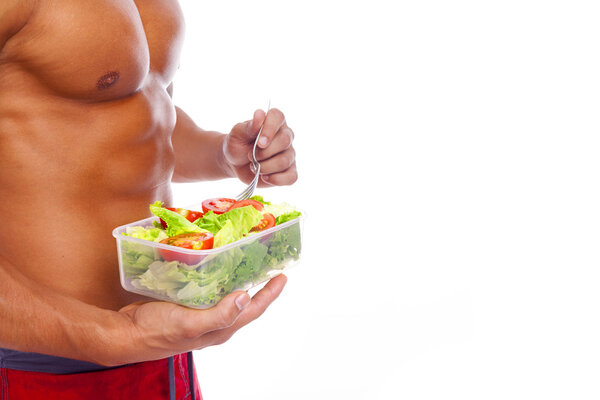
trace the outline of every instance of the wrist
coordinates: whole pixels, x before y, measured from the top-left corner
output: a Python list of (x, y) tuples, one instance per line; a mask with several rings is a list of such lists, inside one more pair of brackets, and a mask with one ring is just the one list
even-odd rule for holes
[(135, 330), (130, 318), (118, 312), (101, 309), (97, 319), (78, 330), (74, 331), (72, 338), (76, 343), (76, 347), (79, 351), (80, 359), (92, 362), (103, 366), (112, 367), (134, 362), (139, 360), (132, 358), (132, 352), (135, 352), (137, 342), (134, 334)]

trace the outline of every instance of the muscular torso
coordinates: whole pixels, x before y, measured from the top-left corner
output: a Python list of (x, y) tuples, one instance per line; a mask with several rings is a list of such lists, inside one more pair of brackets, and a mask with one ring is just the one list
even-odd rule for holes
[(170, 136), (175, 124), (175, 110), (167, 90), (178, 65), (178, 56), (183, 36), (182, 16), (176, 2), (171, 0), (40, 0), (35, 3), (25, 25), (5, 43), (0, 52), (0, 200), (0, 256), (33, 281), (100, 307), (118, 309), (135, 298), (120, 288), (115, 239), (110, 235), (113, 227), (148, 216), (148, 205), (156, 200), (170, 201), (170, 183), (174, 162)]

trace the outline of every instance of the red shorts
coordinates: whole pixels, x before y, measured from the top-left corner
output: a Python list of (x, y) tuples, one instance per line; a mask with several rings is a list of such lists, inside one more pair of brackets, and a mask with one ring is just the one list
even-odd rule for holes
[[(139, 363), (98, 371), (69, 374), (57, 374), (23, 371), (4, 368), (0, 368), (0, 400), (81, 400), (139, 399), (148, 400), (169, 400), (170, 393), (168, 359)], [(186, 353), (174, 356), (174, 382), (176, 399), (191, 399)], [(194, 369), (196, 400), (202, 400), (196, 374)]]

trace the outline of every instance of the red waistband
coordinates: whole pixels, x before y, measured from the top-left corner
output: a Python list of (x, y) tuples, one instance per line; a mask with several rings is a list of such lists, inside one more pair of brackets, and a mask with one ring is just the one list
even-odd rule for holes
[[(160, 400), (169, 399), (169, 384), (168, 359), (133, 364), (107, 370), (63, 375), (15, 370), (0, 368), (0, 400), (18, 400), (22, 399), (31, 400), (81, 400), (135, 399), (154, 400)], [(174, 378), (176, 398), (181, 399), (190, 398), (190, 386), (188, 380), (188, 368), (186, 354), (174, 355)], [(194, 369), (196, 400), (202, 399), (196, 375)]]

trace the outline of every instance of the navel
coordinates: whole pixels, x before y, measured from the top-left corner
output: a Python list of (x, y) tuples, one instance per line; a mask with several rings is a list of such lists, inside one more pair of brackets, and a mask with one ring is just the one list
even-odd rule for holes
[(112, 71), (104, 75), (99, 78), (96, 85), (99, 90), (107, 89), (108, 88), (112, 86), (119, 80), (120, 76), (119, 72), (117, 71)]

